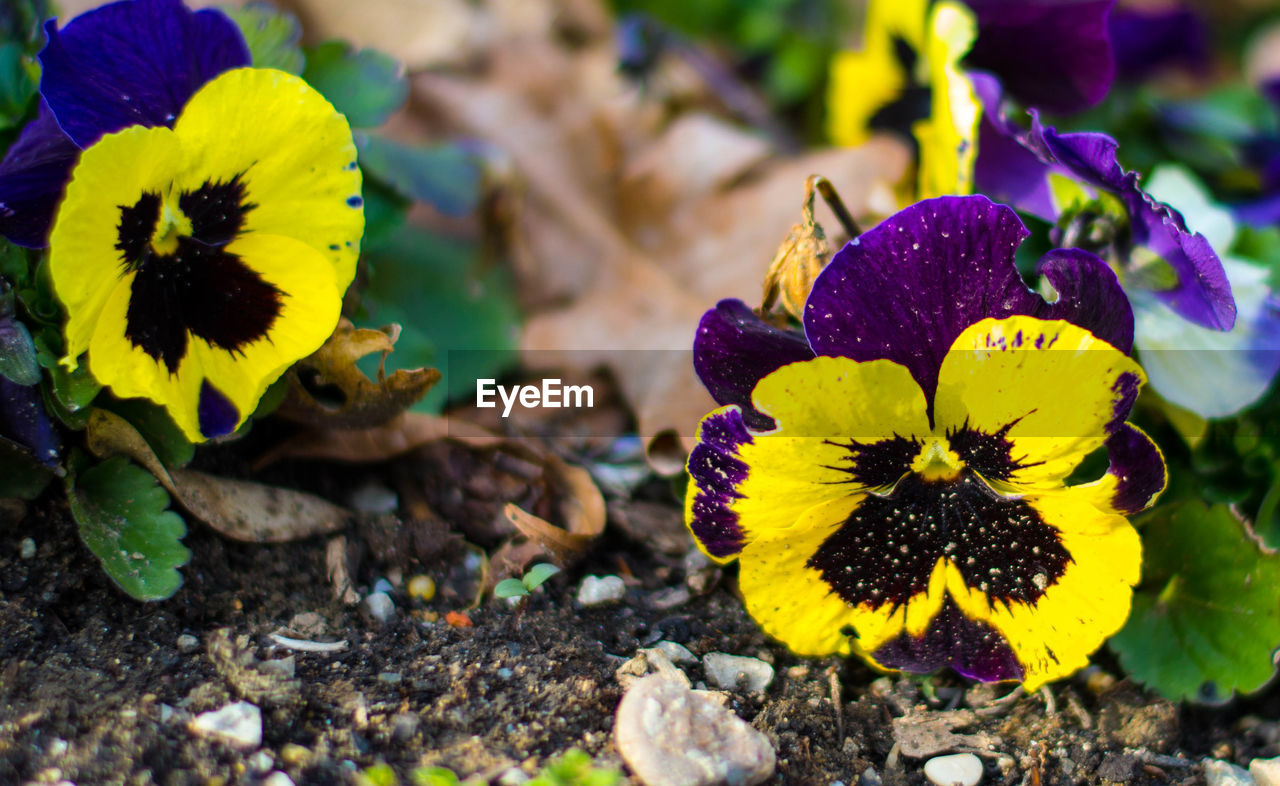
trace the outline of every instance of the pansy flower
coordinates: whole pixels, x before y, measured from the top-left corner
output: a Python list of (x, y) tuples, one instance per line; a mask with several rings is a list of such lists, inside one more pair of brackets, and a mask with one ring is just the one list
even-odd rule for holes
[(132, 125), (171, 126), (190, 97), (204, 84), (225, 70), (250, 65), (250, 54), (240, 30), (224, 13), (211, 9), (192, 12), (178, 0), (121, 0), (79, 15), (60, 30), (52, 19), (45, 26), (47, 42), (39, 56), (42, 68), (41, 99), (36, 118), (28, 124), (0, 164), (0, 233), (16, 244), (31, 247), (45, 247), (56, 208), (79, 153), (104, 135)]
[(68, 314), (65, 363), (73, 365), (85, 350), (92, 376), (122, 397), (147, 397), (164, 406), (192, 441), (228, 434), (244, 422), (269, 384), (294, 362), (318, 348), (337, 324), (343, 292), (353, 278), (363, 229), (361, 182), (352, 136), (346, 119), (302, 79), (277, 70), (244, 68), (225, 72), (202, 87), (183, 108), (172, 128), (134, 126), (102, 138), (81, 154), (51, 233), (49, 265), (54, 287)]
[[(722, 407), (704, 419), (688, 463), (687, 522), (701, 549), (716, 561), (740, 560), (740, 588), (748, 609), (765, 630), (801, 654), (858, 653), (879, 667), (924, 672), (947, 666), (981, 681), (1018, 680), (1031, 689), (1076, 670), (1125, 619), (1140, 566), (1140, 541), (1126, 516), (1147, 507), (1166, 484), (1162, 457), (1152, 441), (1125, 420), (1143, 381), (1143, 371), (1128, 357), (1133, 315), (1113, 273), (1095, 256), (1077, 249), (1051, 251), (1039, 267), (1058, 295), (1051, 303), (1026, 288), (1014, 265), (1014, 251), (1028, 233), (1011, 209), (974, 196), (937, 198), (910, 206), (844, 247), (818, 278), (805, 306), (802, 335), (767, 326), (739, 301), (724, 301), (703, 317), (694, 345), (696, 370)], [(1066, 484), (1087, 454), (1104, 447), (1110, 458), (1109, 472), (1093, 482)]]
[(872, 0), (868, 7), (863, 48), (838, 54), (832, 64), (828, 103), (830, 139), (837, 144), (855, 146), (877, 131), (896, 132), (917, 144), (920, 164), (917, 196), (970, 192), (977, 122), (982, 111), (968, 73), (976, 68), (996, 74), (1021, 101), (1055, 112), (1073, 112), (1095, 104), (1106, 94), (1115, 72), (1105, 20), (1115, 0), (1088, 0), (1066, 3), (1037, 0), (938, 0)]
[[(1102, 132), (1061, 133), (1042, 124), (1036, 111), (1031, 109), (1031, 128), (1023, 130), (1002, 114), (999, 85), (989, 78), (978, 77), (975, 82), (986, 108), (981, 125), (975, 176), (976, 187), (993, 198), (1053, 223), (1077, 223), (1080, 231), (1064, 239), (1104, 254), (1116, 270), (1126, 291), (1143, 291), (1187, 321), (1212, 329), (1229, 330), (1235, 322), (1236, 308), (1220, 258), (1203, 234), (1190, 231), (1182, 214), (1147, 194), (1140, 186), (1138, 173), (1124, 169), (1118, 162), (1116, 141)], [(1112, 221), (1108, 232), (1098, 231)]]
[[(1244, 223), (1259, 227), (1280, 226), (1280, 140), (1273, 135), (1260, 141), (1257, 146), (1260, 150), (1259, 175), (1262, 196), (1254, 201), (1237, 206), (1234, 210), (1235, 216)], [(1264, 82), (1260, 87), (1260, 91), (1269, 101), (1276, 111), (1280, 113), (1280, 76), (1275, 76)]]

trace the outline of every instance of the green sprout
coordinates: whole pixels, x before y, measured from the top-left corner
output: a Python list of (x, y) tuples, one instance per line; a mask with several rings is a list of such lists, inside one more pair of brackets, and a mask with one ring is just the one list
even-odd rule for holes
[(521, 605), (527, 603), (527, 599), (533, 590), (545, 583), (550, 577), (560, 572), (560, 568), (548, 563), (540, 563), (530, 568), (520, 579), (508, 578), (498, 583), (494, 589), (495, 597), (507, 599), (520, 599)]

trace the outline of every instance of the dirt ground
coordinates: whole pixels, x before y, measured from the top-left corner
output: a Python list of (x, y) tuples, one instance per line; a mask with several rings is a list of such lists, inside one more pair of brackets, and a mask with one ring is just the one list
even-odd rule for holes
[[(438, 526), (384, 517), (352, 524), (343, 535), (356, 588), (364, 597), (380, 579), (389, 580), (395, 616), (383, 625), (360, 604), (335, 601), (325, 568), (332, 536), (273, 546), (230, 542), (191, 520), (186, 542), (193, 552), (181, 591), (164, 603), (136, 603), (114, 588), (81, 543), (59, 493), (0, 519), (0, 783), (254, 784), (278, 769), (298, 784), (352, 784), (359, 769), (385, 761), (403, 778), (418, 764), (436, 764), (497, 779), (514, 766), (530, 772), (573, 746), (589, 751), (601, 764), (623, 767), (610, 734), (622, 690), (613, 672), (639, 649), (664, 639), (682, 644), (696, 655), (717, 651), (758, 657), (775, 665), (777, 677), (763, 694), (733, 693), (727, 706), (769, 736), (779, 756), (775, 784), (923, 783), (921, 745), (940, 753), (970, 749), (984, 757), (987, 783), (1040, 784), (1121, 781), (1137, 783), (1202, 783), (1201, 760), (1209, 756), (1246, 764), (1254, 757), (1280, 756), (1280, 689), (1217, 709), (1178, 708), (1113, 677), (1115, 662), (1104, 652), (1096, 668), (1034, 696), (1012, 695), (1008, 686), (974, 686), (950, 675), (913, 679), (878, 676), (856, 661), (799, 659), (760, 633), (735, 597), (733, 568), (721, 571), (662, 549), (636, 525), (678, 533), (680, 513), (668, 483), (654, 479), (629, 500), (611, 500), (611, 524), (584, 560), (551, 580), (520, 615), (503, 601), (489, 601), (448, 622), (446, 612), (464, 610), (478, 580), (474, 552)], [(188, 730), (190, 718), (243, 698), (263, 709), (263, 740), (256, 750), (239, 750)], [(628, 585), (622, 603), (582, 608), (575, 596), (587, 574), (623, 576)], [(334, 489), (385, 477), (389, 468), (332, 469), (330, 480), (317, 481), (312, 467), (300, 464), (276, 473)], [(428, 498), (441, 511), (466, 511), (474, 488), (426, 483)], [(271, 637), (279, 633), (311, 641), (348, 643), (340, 652), (316, 653), (287, 650)], [(441, 589), (425, 604), (407, 595), (406, 580), (417, 573), (434, 576)], [(452, 447), (435, 459), (483, 476), (484, 461)], [(705, 679), (699, 662), (684, 666), (694, 684)]]

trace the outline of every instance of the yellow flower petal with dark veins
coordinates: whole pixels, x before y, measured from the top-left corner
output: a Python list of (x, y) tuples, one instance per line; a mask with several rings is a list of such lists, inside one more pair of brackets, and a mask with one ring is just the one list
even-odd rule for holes
[(92, 375), (121, 397), (147, 397), (166, 407), (187, 436), (197, 441), (234, 430), (251, 414), (263, 392), (290, 365), (319, 347), (336, 326), (343, 293), (354, 275), (364, 223), (360, 174), (347, 120), (301, 79), (280, 71), (247, 68), (225, 72), (195, 93), (172, 129), (134, 127), (107, 136), (83, 153), (68, 187), (51, 236), (50, 266), (55, 290), (68, 311), (66, 364), (74, 365), (86, 350)]
[(912, 130), (920, 146), (920, 159), (916, 200), (949, 194), (964, 195), (972, 193), (974, 165), (977, 153), (977, 138), (981, 108), (972, 84), (959, 63), (969, 51), (976, 36), (976, 21), (972, 12), (961, 4), (944, 0), (931, 8), (928, 23), (928, 55), (931, 112), (929, 117), (916, 123)]
[(907, 72), (902, 57), (903, 51), (919, 51), (924, 47), (927, 0), (873, 0), (868, 5), (865, 29), (866, 40), (861, 50), (839, 52), (833, 57), (828, 93), (828, 133), (832, 142), (843, 147), (864, 143), (872, 134), (872, 119), (888, 105), (902, 97), (903, 92), (916, 78), (916, 74)]

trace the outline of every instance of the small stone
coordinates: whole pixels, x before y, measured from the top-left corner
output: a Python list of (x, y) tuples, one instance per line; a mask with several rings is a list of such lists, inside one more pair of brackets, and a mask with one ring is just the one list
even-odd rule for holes
[(976, 755), (968, 753), (934, 757), (924, 764), (924, 774), (929, 781), (937, 786), (976, 786), (983, 778), (984, 770), (982, 762)]
[(406, 712), (396, 714), (392, 719), (392, 740), (402, 744), (411, 740), (417, 732), (420, 724), (420, 719), (418, 715), (411, 713)]
[(625, 585), (620, 577), (611, 575), (600, 577), (589, 575), (584, 578), (578, 590), (577, 597), (578, 602), (584, 606), (591, 606), (620, 601), (625, 593)]
[(19, 555), (21, 559), (28, 560), (35, 557), (37, 548), (35, 542), (32, 538), (28, 537), (21, 540), (19, 548)]
[(859, 786), (882, 786), (883, 782), (882, 778), (877, 772), (873, 766), (868, 766), (861, 775), (859, 779)]
[(296, 659), (292, 654), (284, 658), (261, 661), (256, 664), (256, 668), (260, 671), (264, 673), (278, 676), (286, 680), (291, 680), (295, 677), (296, 671)]
[(410, 578), (407, 586), (407, 590), (409, 597), (424, 603), (433, 599), (436, 593), (436, 584), (432, 577), (423, 574), (419, 574)]
[(660, 640), (653, 647), (660, 650), (674, 663), (687, 663), (696, 662), (697, 658), (692, 652), (682, 645), (677, 643), (664, 640)]
[(395, 604), (389, 595), (384, 592), (373, 592), (365, 598), (365, 605), (370, 615), (380, 623), (385, 624), (394, 619), (395, 613)]
[(759, 659), (714, 652), (704, 656), (702, 661), (707, 678), (716, 686), (725, 690), (744, 690), (748, 692), (762, 692), (767, 689), (774, 677), (774, 670), (772, 666)]
[(391, 685), (399, 684), (402, 680), (402, 675), (398, 672), (382, 672), (377, 675), (377, 679), (381, 682)]
[(399, 503), (397, 494), (385, 486), (375, 482), (369, 482), (353, 491), (348, 498), (350, 507), (362, 513), (376, 514), (393, 513), (398, 507)]
[(1207, 786), (1254, 786), (1255, 778), (1245, 769), (1226, 761), (1215, 759), (1205, 759), (1202, 763), (1203, 770)]
[(1142, 762), (1132, 755), (1128, 754), (1111, 754), (1105, 757), (1094, 774), (1097, 778), (1107, 781), (1122, 783), (1138, 778), (1143, 772)]
[(261, 781), (261, 786), (295, 786), (294, 782), (289, 775), (281, 771), (275, 771)]
[(264, 775), (271, 771), (274, 764), (274, 760), (269, 752), (265, 751), (259, 751), (247, 759), (246, 763), (250, 771), (258, 775)]
[(521, 786), (531, 780), (530, 776), (518, 767), (511, 767), (501, 774), (498, 779), (499, 786)]
[(310, 759), (311, 753), (306, 747), (293, 743), (286, 743), (280, 750), (280, 758), (283, 763), (289, 766), (302, 766)]
[(712, 786), (720, 784), (752, 786), (770, 778), (774, 774), (776, 756), (768, 738), (728, 710), (659, 675), (652, 675), (635, 682), (623, 697), (617, 712), (615, 735), (619, 753), (644, 786)]
[(218, 710), (204, 713), (196, 717), (189, 725), (189, 729), (199, 736), (218, 739), (232, 747), (245, 751), (257, 749), (262, 743), (262, 717), (258, 707), (245, 701), (241, 701), (225, 706)]
[(1267, 759), (1253, 759), (1249, 766), (1249, 771), (1258, 786), (1280, 786), (1280, 757)]
[(199, 639), (195, 636), (191, 634), (182, 634), (177, 637), (176, 644), (179, 651), (184, 654), (188, 654), (198, 649), (200, 644)]

